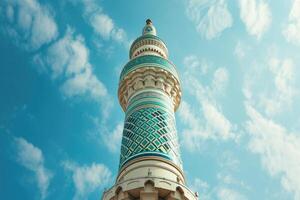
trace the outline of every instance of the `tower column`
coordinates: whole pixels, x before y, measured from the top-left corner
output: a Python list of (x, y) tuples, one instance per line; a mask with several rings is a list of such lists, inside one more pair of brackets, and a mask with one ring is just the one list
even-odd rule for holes
[(197, 200), (196, 196), (185, 184), (185, 178), (183, 173), (176, 127), (175, 112), (180, 104), (181, 96), (180, 81), (174, 64), (168, 60), (168, 50), (165, 43), (156, 35), (156, 30), (151, 20), (147, 20), (141, 36), (135, 40), (131, 46), (129, 56), (130, 60), (124, 67), (121, 73), (120, 78), (118, 94), (119, 101), (122, 108), (125, 113), (125, 117), (120, 156), (119, 170), (115, 185), (104, 193), (102, 199), (105, 200), (134, 200), (138, 199), (143, 200)]
[(153, 182), (149, 181), (148, 180), (145, 184), (144, 188), (140, 191), (140, 199), (143, 200), (158, 200), (158, 191), (155, 189), (154, 184)]

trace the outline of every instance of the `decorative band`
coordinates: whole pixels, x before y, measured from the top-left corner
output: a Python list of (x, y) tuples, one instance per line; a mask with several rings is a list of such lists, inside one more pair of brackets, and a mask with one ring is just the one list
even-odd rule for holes
[(174, 162), (175, 164), (180, 166), (179, 163), (176, 163), (175, 160), (174, 160), (168, 155), (163, 153), (157, 152), (141, 152), (143, 153), (139, 153), (132, 156), (128, 158), (122, 163), (120, 163), (119, 169), (123, 166), (130, 161), (135, 159), (137, 158), (151, 156), (156, 156), (161, 157)]

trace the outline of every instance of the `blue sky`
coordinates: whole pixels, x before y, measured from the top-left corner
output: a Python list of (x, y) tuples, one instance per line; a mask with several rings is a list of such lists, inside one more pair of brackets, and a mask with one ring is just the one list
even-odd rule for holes
[(175, 63), (181, 79), (183, 94), (181, 105), (176, 114), (177, 126), (187, 183), (193, 190), (198, 191), (201, 200), (300, 199), (300, 109), (299, 105), (300, 47), (300, 0), (273, 1), (263, 0), (227, 0), (117, 1), (75, 0), (58, 1), (32, 0), (3, 0), (0, 4), (0, 55), (1, 59), (0, 74), (0, 199), (99, 199), (104, 189), (113, 185), (117, 171), (124, 114), (117, 100), (118, 77), (122, 68), (128, 60), (128, 53), (131, 42), (139, 36), (147, 18), (151, 18), (160, 37), (167, 43), (171, 61)]

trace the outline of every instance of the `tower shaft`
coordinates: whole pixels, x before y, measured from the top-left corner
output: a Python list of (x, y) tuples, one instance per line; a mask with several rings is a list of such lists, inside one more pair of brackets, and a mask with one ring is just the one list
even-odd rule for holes
[(130, 60), (124, 67), (121, 73), (118, 94), (120, 103), (125, 113), (125, 120), (121, 148), (119, 171), (115, 185), (110, 189), (104, 192), (103, 196), (103, 200), (140, 199), (147, 200), (170, 199), (197, 199), (194, 193), (189, 190), (185, 185), (185, 180), (183, 172), (177, 135), (175, 117), (174, 113), (180, 104), (181, 92), (179, 78), (175, 66), (168, 59), (168, 51), (166, 45), (160, 38), (156, 36), (156, 30), (151, 20), (147, 20), (143, 31), (143, 35), (135, 40), (131, 46), (130, 51)]

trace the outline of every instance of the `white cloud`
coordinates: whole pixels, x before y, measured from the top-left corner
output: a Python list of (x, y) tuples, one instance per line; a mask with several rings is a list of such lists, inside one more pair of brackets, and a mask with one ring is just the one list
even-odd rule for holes
[(8, 5), (6, 9), (6, 16), (10, 23), (12, 23), (14, 19), (14, 11), (13, 6), (9, 5)]
[(67, 79), (61, 87), (61, 90), (65, 96), (71, 98), (69, 97), (81, 96), (87, 93), (94, 99), (97, 101), (107, 95), (107, 91), (106, 88), (102, 82), (92, 73), (91, 68), (92, 67), (87, 67), (83, 72), (75, 74), (72, 78)]
[(16, 146), (17, 150), (17, 161), (23, 166), (34, 173), (35, 175), (36, 181), (41, 194), (41, 199), (45, 199), (47, 195), (50, 182), (51, 179), (53, 175), (52, 174), (49, 170), (45, 168), (44, 163), (44, 158), (41, 150), (25, 140), (26, 139), (20, 138), (16, 138), (15, 141)]
[(84, 166), (80, 166), (73, 162), (69, 161), (65, 161), (63, 164), (65, 170), (73, 172), (72, 173), (72, 179), (75, 186), (76, 191), (74, 197), (74, 199), (87, 199), (88, 195), (93, 192), (97, 190), (99, 190), (111, 182), (112, 177), (111, 176), (111, 172), (106, 166), (102, 164), (98, 164), (94, 163), (89, 166), (85, 165)]
[(29, 50), (35, 50), (43, 45), (48, 43), (52, 41), (57, 37), (58, 33), (57, 26), (53, 16), (50, 11), (47, 7), (42, 5), (35, 0), (14, 0), (16, 1), (5, 0), (6, 7), (6, 11), (7, 23), (5, 23), (5, 29), (7, 33), (13, 37), (17, 42), (19, 44)]
[(92, 138), (96, 138), (97, 140), (101, 139), (100, 140), (101, 145), (105, 145), (110, 152), (115, 153), (119, 153), (121, 144), (123, 129), (123, 123), (121, 122), (117, 123), (116, 127), (110, 128), (111, 124), (108, 124), (106, 120), (103, 120), (103, 118), (92, 118), (92, 120), (96, 128), (94, 128), (91, 132), (91, 134)]
[(267, 31), (270, 26), (272, 19), (272, 17), (269, 5), (264, 1), (266, 0), (239, 0), (240, 10), (240, 15), (241, 19), (244, 23), (249, 34), (256, 36), (259, 40), (263, 34)]
[(225, 173), (219, 172), (217, 175), (218, 180), (223, 182), (225, 184), (229, 184), (227, 185), (234, 184), (239, 184), (231, 174), (227, 174)]
[(202, 106), (204, 117), (206, 121), (207, 125), (207, 132), (209, 132), (210, 133), (212, 137), (216, 137), (216, 139), (222, 139), (226, 140), (235, 136), (233, 135), (232, 130), (232, 126), (229, 120), (225, 117), (220, 109), (219, 109), (214, 105), (207, 101), (202, 101)]
[(218, 163), (220, 167), (223, 171), (235, 171), (239, 169), (240, 163), (239, 159), (237, 159), (233, 152), (227, 151), (223, 151), (219, 157), (218, 158)]
[(119, 152), (120, 150), (122, 136), (123, 130), (123, 123), (118, 123), (114, 130), (110, 133), (107, 132), (107, 133), (102, 134), (102, 137), (104, 142), (108, 149), (112, 152)]
[(198, 192), (199, 196), (200, 199), (205, 200), (216, 200), (214, 199), (223, 200), (245, 200), (248, 198), (243, 194), (241, 192), (241, 191), (234, 188), (223, 182), (223, 180), (218, 178), (218, 184), (213, 186), (214, 187), (211, 186), (205, 181), (199, 178), (195, 178), (192, 185), (191, 186), (192, 190)]
[(198, 115), (197, 117), (194, 112), (193, 113), (191, 107), (187, 102), (183, 101), (182, 101), (178, 111), (178, 114), (180, 119), (185, 126), (183, 132), (182, 130), (182, 135), (184, 135), (183, 140), (183, 146), (189, 150), (192, 151), (199, 150), (201, 147), (202, 140), (206, 139), (209, 137), (209, 133), (206, 132), (205, 129), (201, 123), (201, 119)]
[(294, 43), (295, 44), (300, 45), (300, 0), (294, 0), (293, 3), (291, 10), (289, 14), (289, 21), (287, 25), (288, 26), (285, 26), (283, 30), (283, 34), (288, 42)]
[(102, 14), (99, 14), (92, 16), (90, 20), (91, 24), (95, 31), (103, 37), (103, 38), (108, 39), (110, 38), (112, 31), (114, 27), (114, 24), (112, 20), (109, 16), (106, 15), (101, 13)]
[(232, 17), (227, 7), (227, 2), (224, 0), (189, 0), (186, 11), (188, 17), (195, 25), (198, 32), (207, 39), (212, 39), (217, 37), (227, 28), (232, 27)]
[(113, 40), (122, 44), (127, 48), (129, 44), (129, 41), (128, 41), (126, 32), (121, 28), (117, 26), (111, 17), (107, 14), (105, 14), (102, 8), (98, 3), (97, 1), (93, 0), (82, 0), (82, 1), (84, 8), (84, 17), (87, 22), (93, 29), (95, 33), (103, 39), (106, 40)]
[(83, 37), (79, 35), (77, 36), (73, 36), (75, 35), (72, 30), (68, 29), (64, 37), (59, 40), (47, 49), (47, 52), (44, 54), (39, 54), (35, 56), (34, 60), (39, 66), (37, 67), (44, 67), (50, 74), (53, 79), (57, 79), (63, 82), (61, 86), (61, 90), (65, 97), (69, 98), (73, 97), (82, 96), (88, 96), (97, 101), (103, 101), (103, 99), (107, 98), (107, 90), (103, 83), (97, 78), (93, 72), (92, 66), (89, 62), (89, 51), (85, 44)]
[(127, 40), (127, 36), (125, 30), (121, 28), (117, 28), (113, 29), (112, 33), (112, 37), (115, 41), (119, 42), (123, 42), (126, 48), (129, 44), (133, 43), (128, 41)]
[(199, 178), (195, 178), (191, 186), (191, 188), (193, 192), (197, 192), (201, 200), (210, 200), (212, 199), (211, 195), (213, 195), (208, 191), (211, 189), (209, 184), (205, 181)]
[(249, 149), (260, 156), (263, 167), (267, 170), (269, 174), (275, 178), (280, 178), (281, 184), (285, 190), (294, 193), (294, 199), (299, 199), (300, 197), (300, 139), (299, 135), (294, 134), (287, 131), (286, 128), (278, 124), (271, 120), (266, 118), (248, 103), (246, 103), (246, 112), (249, 118), (246, 124), (246, 128), (250, 136)]
[(186, 126), (183, 131), (184, 138), (183, 139), (184, 147), (192, 151), (196, 150), (201, 148), (201, 144), (204, 140), (208, 139), (219, 140), (226, 140), (231, 139), (236, 137), (233, 132), (233, 128), (231, 124), (228, 120), (216, 106), (204, 100), (200, 105), (202, 108), (203, 113), (199, 116), (194, 113), (199, 113), (200, 109), (198, 112), (192, 109), (190, 104), (184, 101), (182, 101), (180, 108), (178, 112), (180, 118), (183, 124)]
[(207, 191), (205, 190), (209, 189), (210, 186), (209, 185), (207, 182), (199, 178), (195, 178), (193, 183), (192, 187), (195, 191), (200, 190), (202, 191), (203, 190)]
[(295, 77), (294, 75), (295, 73), (293, 60), (289, 59), (280, 60), (276, 58), (271, 58), (269, 62), (269, 69), (272, 74), (273, 74), (274, 78), (273, 83), (275, 87), (275, 93), (271, 94), (272, 98), (266, 97), (263, 98), (263, 105), (266, 106), (266, 112), (268, 115), (272, 115), (277, 113), (281, 111), (284, 107), (288, 107), (292, 104), (294, 97), (296, 94)]
[(205, 75), (207, 72), (209, 67), (207, 63), (203, 61), (202, 62), (194, 55), (190, 55), (185, 57), (183, 62), (184, 64), (184, 66), (188, 66), (189, 70), (190, 70), (194, 71), (192, 72), (200, 76), (201, 75)]
[(219, 169), (217, 173), (217, 178), (221, 188), (239, 188), (238, 190), (239, 192), (244, 191), (250, 191), (251, 187), (246, 183), (242, 180), (237, 177), (238, 172), (240, 172), (240, 161), (237, 157), (234, 152), (228, 151), (222, 151), (218, 156), (218, 161)]
[[(273, 56), (268, 59), (267, 63), (262, 66), (258, 65), (253, 67), (252, 72), (247, 73), (246, 80), (245, 78), (244, 94), (248, 101), (249, 101), (253, 104), (257, 104), (262, 111), (268, 116), (275, 116), (289, 109), (293, 105), (295, 97), (298, 93), (298, 90), (296, 86), (296, 76), (295, 78), (296, 71), (293, 60), (288, 58), (284, 59), (280, 59)], [(260, 85), (263, 80), (264, 84)]]
[(239, 179), (234, 176), (236, 174), (228, 172), (229, 171), (232, 169), (226, 169), (228, 170), (221, 169), (224, 170), (218, 173), (217, 174), (217, 178), (220, 183), (222, 183), (223, 186), (230, 187), (235, 187), (239, 188), (239, 191), (250, 191), (251, 189), (252, 188), (243, 181)]
[[(185, 126), (183, 133), (184, 137), (183, 143), (186, 148), (190, 150), (196, 150), (200, 148), (203, 141), (208, 139), (221, 140), (237, 139), (237, 135), (235, 133), (235, 127), (224, 115), (222, 111), (221, 106), (217, 104), (216, 97), (224, 93), (229, 77), (227, 70), (224, 68), (218, 68), (214, 71), (212, 80), (210, 85), (204, 86), (199, 80), (199, 75), (203, 74), (203, 69), (202, 65), (208, 65), (204, 62), (200, 62), (195, 56), (189, 56), (184, 59), (185, 71), (183, 78), (183, 88), (192, 96), (196, 99), (196, 108), (201, 108), (198, 110), (194, 108), (191, 103), (183, 100), (178, 113), (181, 121)], [(205, 72), (206, 74), (209, 67), (205, 66)]]
[(86, 45), (84, 38), (80, 35), (76, 35), (72, 29), (68, 28), (64, 37), (58, 40), (48, 48), (45, 52), (35, 55), (33, 59), (36, 64), (38, 69), (49, 74), (52, 78), (54, 80), (58, 82), (60, 86), (60, 90), (64, 97), (69, 99), (80, 98), (88, 98), (100, 104), (101, 116), (101, 124), (106, 124), (102, 126), (107, 127), (106, 121), (109, 117), (113, 102), (110, 95), (109, 95), (106, 87), (97, 77), (93, 71), (93, 68), (89, 60), (89, 50)]
[(243, 195), (236, 191), (225, 187), (222, 188), (221, 188), (217, 191), (217, 195), (219, 200), (246, 200), (247, 198)]
[(211, 70), (212, 66), (204, 60), (200, 60), (199, 58), (194, 55), (190, 55), (185, 57), (183, 63), (185, 67), (184, 78), (183, 80), (187, 79), (189, 81), (187, 81), (183, 83), (191, 84), (192, 87), (197, 87), (199, 96), (201, 98), (207, 95), (210, 96), (207, 98), (213, 98), (213, 96), (215, 96), (222, 95), (226, 90), (229, 79), (229, 74), (226, 68), (224, 67), (220, 67), (218, 68), (214, 71), (212, 80), (210, 86), (204, 86), (204, 85), (200, 83), (199, 78), (201, 76), (206, 77), (203, 75), (207, 75), (208, 71)]
[(79, 2), (79, 1), (83, 3), (84, 9), (84, 15), (88, 15), (88, 14), (97, 12), (101, 12), (103, 11), (102, 7), (100, 7), (97, 0), (71, 0), (74, 2)]
[(85, 45), (84, 40), (81, 36), (74, 36), (74, 32), (70, 29), (68, 29), (64, 37), (59, 40), (47, 49), (47, 53), (44, 59), (49, 68), (52, 77), (57, 78), (60, 76), (69, 76), (80, 72), (87, 68), (88, 62), (88, 50)]
[(234, 53), (235, 57), (236, 55), (238, 59), (242, 59), (245, 58), (246, 54), (250, 49), (251, 48), (244, 43), (240, 41), (238, 41), (235, 47)]
[(223, 67), (222, 68), (218, 68), (214, 73), (213, 81), (212, 84), (212, 88), (214, 93), (221, 93), (226, 89), (229, 78), (229, 75), (227, 70)]
[(102, 13), (98, 13), (93, 15), (92, 16), (90, 19), (90, 23), (96, 33), (100, 35), (103, 39), (107, 40), (112, 39), (116, 41), (121, 43), (123, 42), (127, 42), (126, 39), (126, 34), (124, 30), (120, 28), (116, 27), (113, 21), (108, 15)]

